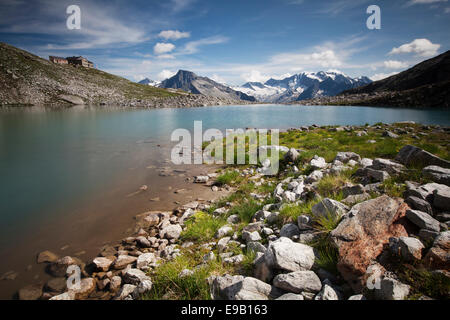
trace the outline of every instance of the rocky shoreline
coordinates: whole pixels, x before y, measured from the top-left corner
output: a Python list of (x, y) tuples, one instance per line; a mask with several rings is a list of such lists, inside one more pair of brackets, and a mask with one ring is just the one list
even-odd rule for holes
[[(263, 176), (261, 166), (230, 167), (218, 173), (195, 177), (193, 182), (204, 184), (218, 192), (229, 189), (232, 195), (218, 201), (192, 201), (170, 212), (154, 211), (137, 215), (134, 235), (102, 249), (98, 256), (87, 263), (71, 256), (59, 257), (47, 251), (38, 254), (38, 263), (47, 263), (47, 270), (54, 278), (44, 285), (32, 285), (19, 290), (19, 299), (67, 300), (80, 299), (126, 300), (137, 299), (177, 299), (184, 297), (195, 299), (257, 300), (272, 299), (282, 300), (449, 299), (450, 292), (450, 162), (420, 148), (404, 144), (393, 159), (377, 157), (369, 158), (349, 150), (336, 152), (327, 160), (318, 154), (309, 158), (305, 150), (290, 148), (281, 161), (281, 171), (277, 177)], [(288, 133), (295, 137), (322, 134), (364, 138), (367, 134), (392, 143), (406, 136), (440, 135), (448, 151), (449, 129), (405, 123), (400, 125), (382, 125), (355, 127), (329, 127), (307, 126), (291, 129)], [(67, 290), (67, 269), (74, 265), (80, 267), (82, 274), (81, 287)]]

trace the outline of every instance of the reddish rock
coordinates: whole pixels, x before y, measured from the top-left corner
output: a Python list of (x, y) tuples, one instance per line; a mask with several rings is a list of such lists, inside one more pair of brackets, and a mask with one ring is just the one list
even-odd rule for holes
[(389, 238), (394, 237), (408, 236), (405, 226), (408, 222), (404, 219), (406, 210), (410, 207), (400, 199), (393, 199), (385, 195), (384, 196), (355, 205), (346, 217), (331, 234), (331, 239), (337, 247), (339, 252), (339, 256), (338, 269), (342, 275), (356, 291), (360, 291), (366, 281), (365, 276), (366, 271), (371, 262), (377, 258), (383, 250), (384, 245), (389, 244)]
[(135, 217), (136, 221), (136, 230), (139, 230), (140, 228), (147, 229), (151, 227), (157, 226), (166, 216), (170, 216), (171, 213), (169, 212), (154, 211), (150, 211), (138, 215)]
[(450, 270), (450, 231), (446, 231), (441, 233), (435, 240), (432, 248), (428, 252), (425, 257), (425, 264), (432, 269), (435, 270), (437, 269)]

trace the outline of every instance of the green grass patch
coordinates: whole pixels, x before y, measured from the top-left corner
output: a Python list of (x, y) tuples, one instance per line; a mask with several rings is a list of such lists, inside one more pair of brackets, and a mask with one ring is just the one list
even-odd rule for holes
[(237, 214), (240, 218), (242, 222), (244, 222), (249, 223), (254, 214), (262, 208), (264, 204), (261, 203), (251, 198), (250, 199), (246, 199), (241, 203), (240, 203), (233, 207), (229, 210), (228, 214), (231, 215)]
[(338, 251), (330, 242), (329, 238), (326, 236), (324, 236), (309, 244), (311, 246), (316, 249), (317, 253), (318, 253), (318, 257), (316, 257), (315, 263), (318, 267), (323, 269), (335, 275), (339, 274), (337, 267), (338, 260), (339, 256)]
[[(212, 275), (220, 275), (231, 271), (217, 260), (206, 263), (200, 266), (199, 265), (206, 250), (183, 251), (183, 254), (170, 261), (168, 261), (157, 267), (154, 271), (149, 274), (153, 283), (152, 289), (149, 293), (142, 296), (141, 299), (146, 300), (211, 300), (207, 278)], [(188, 269), (194, 271), (192, 275), (181, 278), (177, 275), (184, 269)]]
[(216, 183), (221, 186), (224, 185), (233, 185), (231, 184), (237, 181), (235, 180), (239, 177), (239, 174), (240, 173), (233, 170), (231, 171), (227, 171), (216, 178)]
[(298, 216), (303, 215), (311, 215), (311, 208), (316, 204), (320, 202), (320, 199), (313, 199), (306, 202), (298, 204), (289, 204), (282, 207), (280, 211), (280, 218), (281, 216), (283, 222), (292, 221), (297, 221)]
[(185, 224), (187, 229), (183, 231), (181, 235), (181, 240), (200, 241), (210, 241), (218, 229), (226, 224), (226, 220), (221, 217), (214, 217), (208, 213), (202, 212), (197, 212), (194, 216), (189, 219)]

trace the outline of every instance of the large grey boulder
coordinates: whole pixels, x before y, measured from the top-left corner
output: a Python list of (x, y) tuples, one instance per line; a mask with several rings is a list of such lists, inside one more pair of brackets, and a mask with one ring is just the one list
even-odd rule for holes
[(298, 271), (285, 274), (280, 274), (275, 277), (273, 281), (274, 286), (283, 290), (290, 292), (296, 293), (300, 293), (304, 291), (309, 292), (316, 293), (320, 291), (322, 287), (321, 281), (317, 275), (312, 271)]
[(395, 159), (397, 161), (407, 166), (414, 165), (428, 166), (433, 165), (439, 166), (445, 168), (450, 168), (450, 161), (445, 160), (424, 150), (417, 147), (411, 145), (407, 145), (400, 150)]
[(424, 176), (429, 178), (433, 181), (440, 184), (446, 184), (444, 185), (450, 186), (450, 169), (432, 165), (433, 166), (428, 166), (424, 168), (422, 172)]
[(310, 270), (313, 265), (315, 260), (315, 256), (313, 248), (305, 244), (295, 243), (288, 238), (282, 237), (270, 244), (265, 254), (265, 258), (266, 262), (269, 267), (288, 271), (301, 271)]
[(399, 173), (405, 169), (404, 165), (401, 164), (387, 159), (376, 158), (375, 160), (374, 158), (371, 168), (376, 170), (385, 171), (389, 173), (390, 174), (394, 175)]
[(232, 285), (228, 289), (228, 296), (229, 300), (268, 300), (273, 290), (272, 286), (255, 278), (248, 277)]
[(311, 210), (314, 216), (317, 216), (326, 217), (330, 215), (341, 217), (342, 216), (349, 211), (349, 207), (335, 200), (327, 198), (324, 198), (324, 199), (312, 207)]
[(440, 226), (439, 221), (438, 221), (428, 214), (424, 212), (416, 210), (407, 210), (406, 212), (406, 216), (409, 220), (420, 228), (438, 232), (440, 231)]
[(220, 300), (268, 300), (274, 292), (274, 288), (268, 284), (255, 278), (249, 277), (224, 275), (226, 276), (220, 277), (214, 276), (209, 278), (208, 281), (210, 283), (211, 295), (213, 299)]

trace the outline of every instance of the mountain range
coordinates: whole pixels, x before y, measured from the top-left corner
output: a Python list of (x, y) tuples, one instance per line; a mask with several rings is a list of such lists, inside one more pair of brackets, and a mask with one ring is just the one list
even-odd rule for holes
[(192, 72), (183, 70), (179, 70), (175, 75), (159, 83), (158, 83), (147, 78), (138, 83), (145, 84), (167, 89), (179, 89), (194, 94), (200, 94), (212, 97), (237, 100), (242, 100), (251, 102), (255, 102), (257, 100), (252, 96), (250, 96), (242, 92), (234, 90), (227, 86), (214, 81), (206, 77), (199, 76)]
[(366, 77), (352, 78), (338, 71), (318, 72), (316, 73), (306, 72), (287, 77), (283, 79), (270, 79), (265, 82), (249, 82), (237, 87), (232, 87), (218, 83), (206, 77), (200, 77), (189, 71), (180, 70), (176, 75), (161, 82), (154, 81), (147, 78), (139, 82), (140, 83), (162, 88), (168, 88), (181, 89), (191, 93), (217, 97), (229, 97), (238, 98), (242, 100), (278, 103), (284, 103), (309, 99), (325, 96), (334, 96), (346, 90), (366, 85), (373, 81)]
[(355, 105), (378, 106), (405, 107), (446, 108), (450, 108), (450, 50), (433, 58), (424, 61), (402, 72), (392, 76), (369, 84), (364, 86), (347, 90), (334, 97), (323, 97), (302, 101), (301, 104), (310, 105)]
[(311, 99), (323, 96), (334, 96), (346, 90), (366, 85), (373, 81), (366, 77), (352, 78), (338, 71), (329, 71), (327, 72), (322, 71), (315, 73), (309, 72), (305, 72), (281, 79), (280, 80), (271, 78), (264, 83), (258, 82), (248, 82), (239, 87), (232, 88), (238, 90), (255, 97), (260, 101), (265, 102), (270, 102), (283, 103)]

